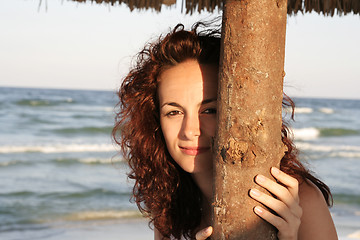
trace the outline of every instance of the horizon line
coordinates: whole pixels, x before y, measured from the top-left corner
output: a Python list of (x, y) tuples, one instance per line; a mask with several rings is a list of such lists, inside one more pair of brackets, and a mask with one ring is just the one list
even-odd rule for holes
[[(59, 90), (88, 91), (99, 91), (112, 92), (116, 92), (117, 88), (112, 89), (108, 88), (90, 88), (62, 87), (54, 87), (46, 86), (42, 87), (36, 86), (16, 86), (4, 85), (0, 85), (0, 88), (11, 88), (30, 89), (36, 89), (55, 90)], [(317, 99), (325, 99), (344, 100), (360, 100), (360, 97), (356, 98), (348, 97), (328, 96), (310, 96), (292, 95), (291, 98), (298, 98)]]

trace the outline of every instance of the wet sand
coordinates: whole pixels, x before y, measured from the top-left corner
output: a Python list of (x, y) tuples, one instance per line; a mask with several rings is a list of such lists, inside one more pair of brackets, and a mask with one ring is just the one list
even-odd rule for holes
[[(148, 227), (148, 223), (146, 219), (138, 218), (127, 219), (88, 221), (60, 222), (51, 224), (51, 226), (44, 226), (44, 229), (32, 229), (9, 233), (4, 232), (1, 239), (23, 239), (21, 240), (27, 239), (66, 240), (128, 240), (153, 240), (153, 231)], [(355, 216), (351, 219), (347, 216), (333, 215), (334, 221), (337, 229), (339, 240), (352, 240), (360, 239), (360, 216)]]
[[(98, 221), (69, 225), (65, 227), (58, 228), (58, 233), (45, 239), (54, 240), (76, 240), (80, 239), (91, 240), (153, 240), (153, 231), (148, 226), (146, 219), (128, 219), (130, 220), (112, 221)], [(357, 224), (360, 220), (360, 219), (353, 219), (352, 224), (347, 222), (349, 218), (344, 219), (340, 216), (334, 216), (334, 219), (338, 234), (339, 240), (353, 240), (360, 239), (360, 229)]]
[(149, 228), (146, 219), (130, 219), (125, 221), (109, 221), (97, 222), (97, 221), (79, 224), (74, 226), (68, 226), (65, 231), (46, 239), (53, 240), (76, 240), (80, 239), (89, 240), (153, 240), (153, 231)]

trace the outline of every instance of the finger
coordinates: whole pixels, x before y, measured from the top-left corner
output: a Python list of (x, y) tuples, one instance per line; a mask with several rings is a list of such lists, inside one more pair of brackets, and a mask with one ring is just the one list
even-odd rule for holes
[(212, 234), (213, 228), (210, 226), (202, 230), (201, 230), (195, 234), (197, 235), (195, 236), (196, 240), (204, 240), (209, 237)]
[(300, 219), (294, 219), (293, 223), (291, 225), (283, 219), (273, 214), (267, 210), (259, 206), (254, 207), (254, 212), (263, 219), (271, 224), (279, 230), (279, 235), (286, 236), (290, 236), (287, 238), (291, 239), (298, 234), (297, 233), (299, 227), (301, 223)]
[(273, 210), (287, 222), (291, 222), (294, 218), (295, 217), (291, 210), (288, 206), (281, 201), (273, 197), (263, 193), (256, 189), (251, 189), (250, 192), (250, 196), (257, 201), (261, 203), (269, 208)]
[(296, 202), (297, 204), (297, 201), (290, 192), (287, 188), (272, 180), (262, 175), (257, 175), (255, 179), (256, 183), (263, 187), (276, 196), (287, 205), (290, 207), (291, 206)]
[(301, 211), (299, 204), (299, 198), (297, 192), (295, 195), (297, 196), (293, 196), (293, 195), (290, 191), (290, 190), (276, 182), (262, 175), (257, 175), (259, 176), (256, 176), (255, 180), (259, 185), (263, 187), (276, 196), (289, 207), (294, 214), (299, 215)]
[(283, 172), (277, 168), (276, 167), (272, 167), (271, 169), (271, 173), (276, 179), (287, 187), (289, 191), (295, 199), (299, 199), (298, 195), (299, 187), (299, 183), (297, 179)]
[(267, 210), (260, 206), (256, 206), (254, 209), (254, 212), (259, 216), (271, 224), (279, 230), (280, 230), (279, 228), (286, 223), (284, 219), (273, 214)]

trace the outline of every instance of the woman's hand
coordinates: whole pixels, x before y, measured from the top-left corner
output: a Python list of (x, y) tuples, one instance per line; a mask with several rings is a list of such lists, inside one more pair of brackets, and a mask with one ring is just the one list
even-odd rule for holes
[(196, 240), (205, 240), (212, 234), (213, 230), (214, 229), (210, 226), (206, 228), (201, 230), (198, 233), (197, 231), (196, 237), (195, 235)]
[(302, 209), (299, 204), (298, 185), (298, 181), (294, 178), (286, 174), (273, 166), (271, 169), (271, 174), (277, 179), (279, 183), (276, 182), (262, 175), (256, 175), (255, 182), (277, 197), (270, 196), (255, 189), (250, 189), (250, 196), (254, 199), (263, 204), (277, 213), (276, 215), (267, 210), (259, 206), (254, 207), (254, 212), (259, 216), (274, 226), (278, 229), (278, 238), (281, 240), (297, 240), (298, 232), (301, 221), (300, 221), (302, 214)]

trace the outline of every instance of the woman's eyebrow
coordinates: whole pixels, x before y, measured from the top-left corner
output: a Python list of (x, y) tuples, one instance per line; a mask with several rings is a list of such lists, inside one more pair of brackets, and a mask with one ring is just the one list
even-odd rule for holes
[(175, 107), (179, 107), (179, 108), (182, 106), (175, 102), (166, 102), (162, 105), (161, 106), (160, 108), (162, 108), (166, 105), (174, 106)]
[[(175, 102), (164, 102), (166, 103), (162, 104), (160, 108), (162, 108), (166, 105), (168, 105), (181, 108), (181, 105)], [(207, 104), (212, 102), (217, 101), (217, 98), (213, 98), (209, 99), (206, 99), (201, 102), (200, 105)]]
[(206, 99), (201, 102), (201, 105), (216, 101), (217, 101), (217, 98), (212, 98), (210, 99)]

